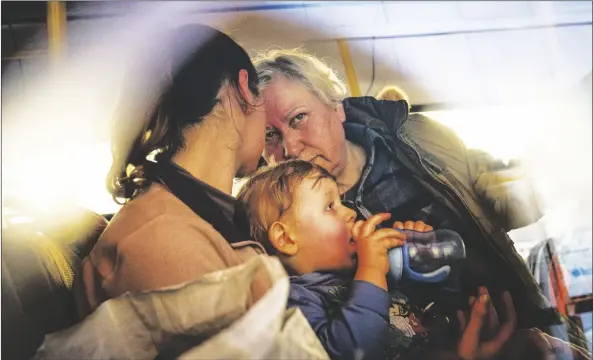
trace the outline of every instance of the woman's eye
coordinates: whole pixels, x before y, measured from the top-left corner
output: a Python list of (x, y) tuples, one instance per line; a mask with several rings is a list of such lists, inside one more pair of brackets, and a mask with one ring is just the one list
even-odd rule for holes
[(306, 119), (307, 114), (305, 113), (300, 113), (291, 119), (290, 124), (291, 127), (298, 127), (301, 122), (305, 119)]
[(278, 142), (280, 138), (280, 134), (276, 131), (267, 131), (265, 135), (265, 139), (267, 144), (273, 144)]
[(334, 207), (333, 203), (331, 203), (327, 205), (326, 210), (333, 210), (334, 208)]

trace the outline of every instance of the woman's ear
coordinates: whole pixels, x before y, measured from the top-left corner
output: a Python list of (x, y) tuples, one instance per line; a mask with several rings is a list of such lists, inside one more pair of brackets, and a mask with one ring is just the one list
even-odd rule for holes
[(253, 104), (254, 102), (254, 97), (249, 88), (249, 77), (248, 73), (245, 69), (241, 69), (239, 72), (238, 77), (238, 82), (240, 94), (248, 103), (249, 104)]
[(340, 104), (337, 104), (334, 110), (337, 114), (339, 119), (341, 123), (345, 122), (346, 117), (345, 116), (345, 112), (342, 103), (338, 103)]
[(278, 252), (284, 255), (289, 256), (295, 256), (298, 252), (298, 245), (296, 241), (290, 236), (289, 231), (289, 227), (284, 223), (277, 221), (270, 226), (268, 233), (268, 237), (271, 244)]

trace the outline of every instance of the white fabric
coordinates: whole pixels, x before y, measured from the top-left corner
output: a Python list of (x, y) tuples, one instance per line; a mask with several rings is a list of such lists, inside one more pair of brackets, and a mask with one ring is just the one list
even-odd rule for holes
[[(34, 358), (41, 359), (154, 359), (158, 356), (165, 358), (202, 359), (330, 359), (305, 318), (298, 309), (286, 309), (289, 290), (289, 279), (278, 259), (261, 255), (239, 266), (208, 274), (195, 281), (169, 288), (135, 294), (127, 293), (118, 298), (107, 301), (81, 323), (61, 332), (48, 335)], [(247, 306), (253, 279), (260, 270), (266, 273), (272, 286), (252, 307)]]

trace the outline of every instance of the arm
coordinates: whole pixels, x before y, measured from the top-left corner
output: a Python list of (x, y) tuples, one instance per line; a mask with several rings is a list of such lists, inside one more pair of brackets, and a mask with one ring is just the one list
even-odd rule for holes
[(445, 168), (462, 182), (461, 186), (467, 185), (483, 205), (490, 210), (490, 214), (495, 215), (500, 225), (507, 231), (526, 226), (539, 220), (542, 215), (537, 195), (532, 185), (525, 175), (523, 168), (517, 164), (510, 163), (506, 164), (502, 161), (481, 150), (467, 148), (465, 144), (453, 130), (447, 126), (421, 114), (415, 113), (409, 115), (408, 128), (409, 137), (427, 152), (440, 167)]
[(389, 331), (388, 324), (389, 295), (386, 291), (365, 281), (354, 281), (349, 299), (336, 313), (330, 316), (321, 299), (322, 295), (316, 294), (311, 290), (298, 287), (301, 289), (292, 289), (288, 304), (289, 307), (299, 307), (315, 332), (326, 350), (332, 359), (350, 359), (360, 357), (356, 354), (362, 355), (366, 359), (373, 359), (380, 356), (387, 343)]
[(329, 314), (323, 296), (307, 289), (303, 286), (293, 285), (289, 302), (289, 306), (298, 306), (308, 320), (323, 345), (332, 358), (357, 358), (374, 359), (380, 357), (387, 345), (389, 320), (388, 313), (390, 298), (387, 292), (386, 274), (389, 269), (388, 250), (394, 247), (403, 245), (405, 238), (404, 234), (394, 229), (382, 229), (376, 230), (377, 225), (391, 217), (387, 212), (375, 215), (364, 221), (357, 221), (352, 228), (352, 235), (357, 245), (358, 267), (351, 289), (350, 298), (336, 313)]
[(524, 227), (539, 220), (542, 216), (541, 205), (538, 200), (538, 196), (533, 185), (526, 176), (522, 165), (511, 162), (507, 164), (480, 150), (468, 149), (467, 154), (468, 166), (476, 193), (488, 204), (492, 207), (506, 231)]

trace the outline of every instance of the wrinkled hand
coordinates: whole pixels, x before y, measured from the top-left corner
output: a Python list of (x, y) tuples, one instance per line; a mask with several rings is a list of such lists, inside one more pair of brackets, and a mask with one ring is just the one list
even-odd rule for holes
[(411, 230), (419, 232), (428, 232), (433, 230), (432, 226), (428, 225), (421, 221), (407, 221), (404, 223), (400, 221), (395, 221), (393, 225), (394, 228), (396, 228), (404, 230)]
[(458, 344), (457, 352), (460, 357), (465, 360), (476, 359), (489, 359), (497, 355), (504, 345), (511, 337), (516, 327), (516, 315), (512, 299), (508, 291), (502, 293), (504, 321), (500, 323), (498, 331), (491, 340), (481, 341), (480, 336), (482, 328), (487, 319), (490, 323), (494, 322), (497, 324), (501, 321), (496, 314), (492, 314), (493, 309), (488, 291), (485, 287), (480, 287), (478, 297), (474, 299), (469, 317), (469, 321), (461, 310), (457, 314), (462, 334), (461, 340)]
[(404, 245), (406, 236), (403, 233), (395, 229), (387, 228), (376, 230), (377, 226), (384, 221), (389, 219), (391, 215), (388, 213), (382, 213), (373, 216), (366, 220), (357, 221), (353, 226), (352, 231), (353, 238), (357, 245), (358, 265), (358, 269), (355, 278), (357, 280), (363, 280), (374, 284), (386, 290), (387, 287), (385, 275), (389, 270), (388, 250), (392, 248)]
[(413, 242), (425, 244), (428, 244), (435, 241), (436, 239), (435, 233), (429, 234), (419, 234), (421, 233), (425, 233), (433, 231), (433, 226), (428, 225), (421, 221), (409, 221), (403, 222), (399, 221), (395, 221), (393, 225), (394, 228), (404, 230), (407, 237), (407, 242)]

